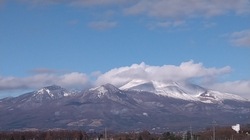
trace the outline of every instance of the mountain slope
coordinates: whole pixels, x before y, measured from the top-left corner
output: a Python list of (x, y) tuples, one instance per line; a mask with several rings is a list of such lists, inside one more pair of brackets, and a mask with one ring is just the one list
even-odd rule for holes
[(133, 80), (119, 88), (125, 90), (145, 91), (155, 93), (155, 94), (173, 98), (185, 100), (194, 101), (198, 101), (206, 103), (221, 102), (224, 100), (234, 100), (247, 101), (247, 100), (239, 96), (232, 94), (226, 93), (222, 93), (218, 91), (209, 90), (199, 86), (198, 85), (181, 83), (173, 82), (164, 83), (156, 81), (150, 81), (137, 80)]
[[(175, 130), (184, 130), (191, 125), (195, 129), (201, 129), (210, 125), (214, 119), (220, 124), (229, 125), (236, 123), (248, 123), (250, 114), (250, 102), (236, 96), (229, 94), (213, 91), (194, 85), (185, 86), (175, 82), (171, 82), (167, 84), (163, 84), (159, 82), (151, 81), (134, 81), (134, 83), (129, 83), (122, 88), (118, 88), (113, 85), (109, 84), (102, 85), (94, 88), (76, 93), (72, 93), (65, 89), (58, 86), (53, 86), (45, 87), (33, 92), (21, 95), (19, 97), (0, 99), (0, 120), (5, 120), (0, 122), (0, 130), (7, 130), (29, 128), (47, 129), (56, 128), (94, 130), (98, 131), (106, 128), (117, 131), (128, 131), (145, 129), (159, 131), (165, 131), (166, 129)], [(184, 97), (191, 96), (188, 98)]]
[(48, 103), (55, 100), (61, 99), (67, 97), (75, 96), (77, 94), (72, 92), (71, 92), (61, 87), (56, 85), (52, 85), (52, 86), (45, 87), (33, 92), (28, 93), (18, 96), (20, 97), (14, 98), (10, 98), (6, 100), (2, 100), (3, 104), (7, 105), (10, 109), (11, 107), (15, 108), (19, 108), (28, 109), (36, 108), (40, 106)]

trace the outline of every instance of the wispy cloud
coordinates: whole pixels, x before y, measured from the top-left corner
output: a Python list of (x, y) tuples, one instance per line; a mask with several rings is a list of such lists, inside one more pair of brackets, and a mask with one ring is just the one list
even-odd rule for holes
[(177, 28), (182, 27), (186, 25), (186, 21), (183, 21), (178, 20), (174, 21), (159, 21), (153, 22), (149, 24), (148, 25), (149, 29), (162, 28)]
[(113, 21), (109, 21), (103, 20), (105, 21), (94, 21), (89, 23), (88, 26), (94, 29), (99, 30), (103, 30), (113, 28), (117, 26), (117, 22)]
[[(229, 13), (241, 14), (245, 14), (250, 12), (250, 0), (16, 0), (22, 2), (35, 4), (36, 5), (40, 4), (41, 5), (55, 4), (60, 3), (64, 3), (68, 5), (81, 6), (103, 6), (112, 5), (112, 8), (119, 10), (124, 11), (124, 14), (129, 15), (136, 15), (140, 14), (152, 17), (173, 18), (183, 18), (202, 17), (200, 16), (208, 17), (217, 16)], [(4, 0), (0, 0), (0, 2), (2, 1)], [(110, 8), (107, 9), (111, 10)]]
[(229, 35), (230, 39), (230, 40), (234, 45), (239, 46), (250, 47), (250, 29), (246, 29), (248, 30), (238, 31), (240, 32), (235, 32)]
[(65, 87), (72, 88), (83, 88), (89, 84), (88, 76), (86, 74), (77, 72), (71, 72), (73, 73), (68, 73), (61, 75), (51, 74), (45, 73), (47, 74), (38, 74), (31, 76), (22, 78), (18, 77), (0, 77), (0, 90), (10, 90), (29, 89), (40, 88), (46, 86), (55, 84), (58, 85)]
[(249, 13), (250, 1), (248, 0), (236, 0), (238, 1), (232, 0), (184, 0), (154, 0), (156, 1), (148, 0), (140, 0), (135, 4), (130, 7), (129, 7), (124, 10), (125, 14), (131, 15), (135, 15), (142, 14), (153, 17), (168, 18), (183, 18), (183, 17), (187, 18), (200, 17), (200, 16), (209, 17), (221, 15), (226, 14), (230, 12), (233, 12), (237, 14)]
[[(114, 13), (119, 14), (119, 16), (135, 16), (146, 17), (151, 19), (151, 21), (156, 21), (155, 23), (151, 23), (149, 26), (150, 29), (162, 27), (169, 28), (182, 27), (176, 23), (172, 20), (182, 22), (188, 19), (203, 18), (210, 18), (216, 16), (220, 16), (228, 14), (242, 15), (243, 14), (250, 14), (250, 0), (15, 0), (17, 1), (30, 4), (34, 6), (43, 5), (50, 5), (63, 4), (68, 6), (71, 8), (75, 8), (75, 7), (89, 10), (93, 13), (97, 12), (100, 16), (108, 11), (112, 11)], [(104, 22), (103, 18), (99, 18), (100, 21), (89, 22), (89, 27), (100, 30), (111, 28), (117, 26), (117, 22), (111, 21), (106, 17)], [(207, 24), (206, 27), (215, 26), (212, 24)], [(165, 19), (167, 21), (161, 21)]]
[(233, 93), (237, 94), (243, 97), (250, 99), (250, 81), (248, 80), (239, 80), (237, 81), (229, 81), (221, 83), (214, 83), (211, 85), (209, 85), (210, 88), (216, 90), (224, 92)]

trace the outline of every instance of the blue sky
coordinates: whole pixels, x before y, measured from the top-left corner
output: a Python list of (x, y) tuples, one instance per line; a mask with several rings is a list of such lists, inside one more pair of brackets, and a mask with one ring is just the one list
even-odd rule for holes
[[(176, 81), (180, 80), (196, 82), (205, 87), (225, 92), (237, 94), (250, 99), (250, 0), (153, 0), (64, 0), (60, 1), (54, 0), (0, 0), (0, 98), (11, 96), (52, 84), (57, 84), (69, 88), (86, 88), (109, 82), (117, 86), (123, 83), (112, 80), (127, 67), (132, 78), (141, 78), (150, 75), (147, 69), (156, 68), (156, 77), (169, 76), (164, 79)], [(137, 76), (137, 69), (142, 69), (145, 75)], [(175, 77), (168, 74), (174, 71), (171, 67), (177, 71)], [(116, 74), (112, 73), (116, 69)]]

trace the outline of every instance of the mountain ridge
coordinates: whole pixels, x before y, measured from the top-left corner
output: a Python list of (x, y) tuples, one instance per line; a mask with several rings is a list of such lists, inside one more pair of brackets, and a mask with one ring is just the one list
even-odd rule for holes
[[(204, 99), (211, 100), (222, 101), (226, 99), (235, 100), (248, 101), (250, 101), (237, 95), (226, 93), (224, 93), (217, 91), (206, 89), (200, 86), (193, 84), (186, 85), (171, 81), (172, 82), (165, 83), (157, 81), (134, 80), (133, 80), (120, 87), (121, 89), (126, 90), (132, 90), (147, 91), (152, 92), (158, 95), (160, 95), (187, 100), (200, 101), (206, 103), (212, 103), (208, 101), (204, 101)], [(148, 86), (149, 87), (151, 88), (149, 90)], [(145, 85), (147, 85), (146, 87), (145, 89)]]
[[(250, 102), (246, 100), (237, 100), (237, 98), (223, 98), (223, 101), (219, 97), (220, 94), (224, 95), (224, 93), (206, 90), (201, 96), (199, 100), (188, 100), (180, 98), (175, 98), (171, 96), (166, 96), (166, 94), (158, 94), (151, 91), (143, 90), (136, 90), (122, 89), (110, 84), (106, 84), (94, 88), (76, 93), (70, 93), (70, 91), (58, 86), (51, 86), (42, 88), (36, 91), (21, 95), (17, 97), (1, 99), (0, 102), (0, 120), (6, 120), (0, 122), (0, 130), (8, 130), (28, 128), (47, 129), (59, 128), (70, 129), (101, 130), (106, 127), (112, 130), (121, 131), (131, 131), (143, 129), (162, 131), (168, 129), (177, 130), (181, 130), (192, 125), (194, 129), (201, 129), (207, 127), (213, 119), (225, 125), (231, 125), (231, 123), (247, 123), (250, 115)], [(166, 86), (159, 84), (156, 89), (169, 87), (173, 88), (181, 88), (181, 85), (177, 83), (173, 83)], [(33, 96), (43, 96), (41, 100), (31, 100)], [(184, 90), (179, 93), (174, 90), (168, 90), (176, 92), (175, 94), (183, 94)], [(140, 87), (140, 83), (139, 83), (136, 85)], [(218, 97), (218, 100), (213, 99)], [(66, 92), (68, 95), (64, 96)]]

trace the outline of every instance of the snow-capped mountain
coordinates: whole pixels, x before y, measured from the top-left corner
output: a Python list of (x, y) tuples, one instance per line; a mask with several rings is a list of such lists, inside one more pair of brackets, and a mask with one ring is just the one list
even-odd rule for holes
[(93, 101), (102, 100), (106, 100), (107, 102), (111, 102), (110, 101), (122, 104), (130, 104), (132, 100), (132, 99), (129, 98), (125, 92), (119, 89), (113, 85), (111, 84), (104, 84), (106, 85), (97, 86), (99, 87), (92, 88), (87, 91), (86, 92), (83, 96), (82, 98), (86, 100)]
[(65, 89), (61, 87), (56, 85), (52, 85), (52, 86), (45, 87), (40, 89), (34, 93), (32, 97), (33, 97), (39, 100), (43, 100), (44, 98), (47, 99), (56, 99), (68, 96), (72, 96), (75, 94), (72, 92), (68, 91)]
[(61, 99), (67, 97), (71, 97), (77, 95), (77, 93), (75, 92), (71, 92), (61, 87), (56, 85), (54, 85), (50, 86), (44, 87), (35, 91), (18, 96), (20, 97), (14, 98), (10, 98), (7, 100), (2, 99), (6, 102), (11, 106), (13, 106), (17, 105), (16, 107), (28, 109), (36, 108), (51, 101)]
[(209, 103), (220, 102), (224, 100), (232, 100), (247, 101), (247, 100), (239, 96), (233, 94), (218, 92), (220, 91), (215, 91), (206, 89), (197, 85), (185, 83), (179, 83), (171, 81), (172, 82), (165, 83), (157, 81), (134, 80), (133, 80), (120, 87), (120, 89), (125, 90), (145, 91), (154, 93), (158, 95), (174, 98), (178, 99), (194, 101), (198, 101), (206, 103)]
[(121, 90), (120, 90), (116, 87), (110, 84), (104, 84), (106, 85), (102, 85), (94, 88), (89, 89), (89, 92), (91, 92), (99, 98), (103, 98), (102, 97), (111, 95), (117, 93), (122, 94)]
[(128, 131), (144, 129), (150, 130), (154, 128), (160, 131), (165, 131), (166, 129), (181, 130), (190, 127), (191, 124), (194, 129), (201, 129), (210, 125), (214, 119), (219, 123), (225, 125), (229, 125), (237, 123), (249, 123), (250, 109), (250, 102), (238, 96), (227, 93), (223, 93), (218, 91), (209, 90), (193, 84), (186, 84), (174, 82), (164, 83), (156, 81), (151, 81), (133, 80), (118, 88), (111, 84), (107, 84), (86, 90), (77, 92), (77, 91), (72, 92), (59, 86), (50, 86), (39, 89), (36, 91), (24, 94), (18, 97), (0, 99), (0, 120), (5, 120), (0, 122), (0, 130), (18, 129), (25, 128), (37, 128), (42, 129), (59, 128), (93, 130), (102, 130), (107, 126), (110, 130), (121, 131)]

